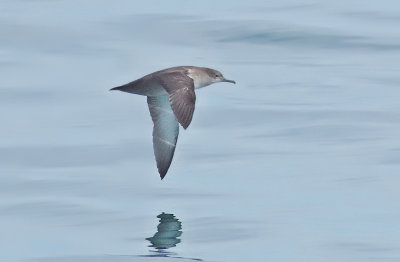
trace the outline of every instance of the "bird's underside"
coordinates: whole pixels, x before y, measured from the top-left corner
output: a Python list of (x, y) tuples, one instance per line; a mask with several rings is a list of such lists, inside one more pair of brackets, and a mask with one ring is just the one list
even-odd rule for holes
[(147, 99), (148, 105), (152, 119), (154, 124), (153, 129), (153, 144), (155, 159), (156, 157), (157, 167), (162, 180), (167, 172), (171, 163), (174, 154), (179, 132), (179, 125), (174, 114), (170, 104), (168, 95), (162, 95), (160, 96), (148, 96)]

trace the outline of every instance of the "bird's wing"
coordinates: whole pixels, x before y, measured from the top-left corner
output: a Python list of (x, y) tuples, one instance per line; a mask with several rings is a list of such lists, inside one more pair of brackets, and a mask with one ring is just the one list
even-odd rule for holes
[(170, 105), (169, 96), (167, 95), (163, 95), (161, 96), (148, 96), (147, 99), (148, 105), (152, 119), (154, 124), (153, 131), (153, 147), (158, 169), (161, 179), (163, 179), (167, 172), (170, 166), (173, 157), (178, 136), (179, 132), (179, 125), (174, 114)]
[(193, 80), (189, 77), (183, 72), (168, 72), (157, 77), (159, 82), (167, 92), (169, 95), (169, 100), (173, 111), (178, 121), (182, 126), (185, 129), (190, 125), (193, 115), (195, 107), (195, 103), (196, 97), (194, 89), (195, 89)]

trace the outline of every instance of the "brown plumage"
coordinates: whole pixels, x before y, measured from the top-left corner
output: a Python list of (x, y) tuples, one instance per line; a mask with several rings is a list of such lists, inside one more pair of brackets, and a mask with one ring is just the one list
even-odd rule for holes
[(179, 131), (179, 123), (186, 130), (192, 121), (196, 101), (195, 88), (200, 88), (218, 82), (227, 82), (236, 83), (232, 80), (225, 79), (219, 71), (209, 68), (189, 66), (181, 66), (166, 69), (149, 74), (128, 84), (113, 88), (110, 90), (119, 90), (125, 92), (147, 96), (147, 100), (151, 116), (154, 124), (153, 131), (153, 147), (158, 169), (161, 179), (164, 178), (170, 166), (174, 154)]

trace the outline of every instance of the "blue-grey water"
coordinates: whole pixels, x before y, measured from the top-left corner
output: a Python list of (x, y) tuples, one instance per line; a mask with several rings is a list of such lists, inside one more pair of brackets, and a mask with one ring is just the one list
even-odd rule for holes
[[(0, 8), (0, 261), (63, 262), (192, 261), (400, 261), (400, 3), (394, 0), (370, 1), (359, 0), (341, 1), (306, 0), (262, 1), (182, 1), (109, 1), (101, 0), (75, 1), (59, 0), (53, 1), (1, 0)], [(152, 124), (145, 97), (118, 92), (108, 92), (109, 88), (126, 83), (153, 71), (177, 65), (195, 65), (216, 68), (238, 84), (217, 84), (197, 91), (196, 111), (191, 126), (180, 134), (175, 156), (167, 176), (161, 181), (157, 172), (152, 149)]]

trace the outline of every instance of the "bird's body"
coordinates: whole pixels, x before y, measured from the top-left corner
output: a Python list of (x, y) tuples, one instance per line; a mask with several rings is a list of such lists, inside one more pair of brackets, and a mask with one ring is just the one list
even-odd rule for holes
[(113, 88), (110, 90), (118, 90), (130, 93), (147, 96), (147, 100), (151, 116), (154, 124), (153, 133), (153, 147), (158, 169), (162, 180), (167, 172), (173, 157), (179, 132), (179, 122), (185, 129), (190, 125), (194, 110), (196, 97), (195, 92), (195, 88), (200, 88), (218, 82), (228, 82), (235, 83), (234, 81), (225, 79), (219, 71), (209, 68), (190, 66), (180, 66), (166, 69), (149, 74), (128, 84)]

